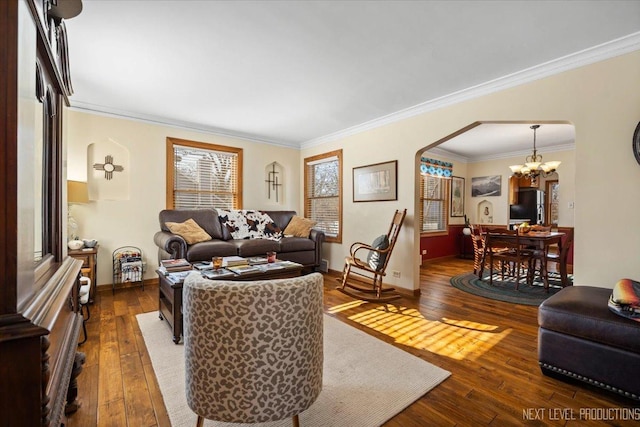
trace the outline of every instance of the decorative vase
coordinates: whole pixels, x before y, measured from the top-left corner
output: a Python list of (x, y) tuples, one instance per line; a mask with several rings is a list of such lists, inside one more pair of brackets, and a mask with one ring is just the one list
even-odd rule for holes
[(68, 248), (71, 250), (78, 250), (84, 247), (84, 242), (81, 240), (70, 240), (68, 243)]

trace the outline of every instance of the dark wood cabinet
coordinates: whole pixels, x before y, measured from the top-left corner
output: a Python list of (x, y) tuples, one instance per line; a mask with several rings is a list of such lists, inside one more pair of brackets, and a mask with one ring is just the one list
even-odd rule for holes
[(63, 242), (62, 190), (63, 186), (62, 113), (71, 92), (66, 51), (65, 11), (59, 8), (82, 3), (78, 0), (1, 0), (0, 5), (0, 57), (2, 80), (0, 87), (0, 183), (0, 257), (3, 269), (0, 291), (0, 426), (59, 426), (65, 422), (65, 408), (72, 408), (77, 392), (74, 379), (81, 369), (82, 355), (77, 350), (77, 342), (82, 320), (78, 300), (80, 261), (65, 256)]

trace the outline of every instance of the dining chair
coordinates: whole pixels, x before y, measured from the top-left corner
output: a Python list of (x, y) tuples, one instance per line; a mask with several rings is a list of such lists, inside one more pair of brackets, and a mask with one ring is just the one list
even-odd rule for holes
[(471, 237), (473, 246), (474, 254), (474, 268), (473, 272), (481, 278), (484, 268), (484, 261), (485, 241), (485, 237), (483, 234), (483, 230), (481, 224), (471, 224), (469, 228), (471, 229)]
[[(548, 246), (545, 246), (543, 250), (535, 246), (526, 246), (525, 249), (531, 257), (530, 265), (528, 273), (530, 275), (532, 283), (535, 279), (536, 273), (538, 273), (538, 277), (545, 283), (545, 291), (548, 291), (548, 273), (547, 264)], [(552, 226), (534, 225), (530, 227), (530, 233), (548, 233), (552, 231)], [(547, 280), (543, 280), (546, 276)]]
[[(477, 235), (476, 239), (476, 243), (481, 250), (478, 264), (477, 274), (480, 279), (482, 279), (486, 266), (489, 261), (489, 258), (487, 254), (486, 241), (487, 234), (490, 232), (499, 233), (507, 229), (503, 226), (483, 226), (480, 224), (475, 224), (472, 229), (472, 236)], [(492, 247), (491, 249), (494, 253), (506, 250), (507, 248)], [(476, 272), (475, 257), (474, 258), (474, 272)], [(502, 268), (502, 264), (499, 262), (500, 268)]]
[[(560, 271), (560, 274), (563, 282), (562, 285), (564, 287), (569, 285), (567, 277), (567, 263), (568, 255), (574, 239), (574, 227), (558, 227), (558, 232), (561, 232), (565, 234), (562, 239), (561, 249), (559, 253), (555, 252), (549, 252), (545, 254), (546, 261), (556, 263), (557, 267)], [(548, 268), (547, 273), (548, 275)]]
[(506, 266), (511, 267), (508, 269), (510, 277), (515, 277), (515, 289), (517, 290), (519, 285), (523, 266), (527, 269), (527, 283), (531, 284), (533, 275), (529, 274), (532, 257), (532, 253), (521, 246), (520, 239), (520, 235), (518, 230), (501, 229), (488, 232), (486, 238), (486, 245), (485, 252), (489, 257), (489, 265), (490, 269), (489, 282), (493, 285), (493, 271), (495, 262), (500, 262), (501, 266), (501, 280), (504, 280)]

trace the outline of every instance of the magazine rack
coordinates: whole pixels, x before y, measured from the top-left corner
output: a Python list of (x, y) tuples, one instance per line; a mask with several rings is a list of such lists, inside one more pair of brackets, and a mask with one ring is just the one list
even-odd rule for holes
[(140, 282), (143, 291), (144, 289), (144, 283), (143, 279), (144, 273), (144, 264), (140, 248), (132, 246), (124, 246), (114, 250), (112, 258), (113, 262), (113, 273), (112, 292), (115, 293), (116, 284), (129, 283), (135, 283)]

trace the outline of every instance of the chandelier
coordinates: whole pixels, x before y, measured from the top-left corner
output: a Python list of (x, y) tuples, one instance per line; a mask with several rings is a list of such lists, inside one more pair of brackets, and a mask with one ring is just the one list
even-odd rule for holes
[(540, 125), (532, 125), (530, 128), (534, 131), (533, 140), (533, 154), (526, 157), (524, 165), (515, 165), (509, 166), (514, 176), (530, 178), (534, 182), (536, 182), (539, 176), (547, 177), (556, 171), (561, 162), (559, 161), (554, 161), (542, 162), (542, 156), (537, 154), (536, 145), (536, 132)]

